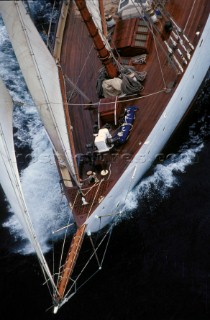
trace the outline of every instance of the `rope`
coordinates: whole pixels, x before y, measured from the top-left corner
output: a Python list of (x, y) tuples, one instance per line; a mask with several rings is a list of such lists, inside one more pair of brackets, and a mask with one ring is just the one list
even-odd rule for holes
[(142, 55), (135, 56), (131, 58), (132, 63), (137, 64), (142, 64), (146, 63), (147, 54), (140, 54)]
[[(171, 62), (173, 68), (177, 71), (177, 68), (175, 64), (171, 58), (168, 55), (166, 51), (162, 45), (162, 44), (159, 40), (154, 33), (152, 28), (151, 27), (149, 22), (147, 21), (151, 21), (151, 19), (149, 15), (145, 12), (145, 16), (142, 16), (140, 11), (139, 11), (138, 7), (140, 4), (141, 9), (144, 11), (141, 1), (138, 6), (133, 0), (132, 1), (133, 4), (136, 8), (137, 12), (138, 12), (140, 17), (143, 19), (151, 33), (152, 33), (153, 39), (157, 38), (158, 43), (163, 51), (163, 52), (166, 56)], [(155, 29), (158, 33), (159, 34), (160, 32), (158, 28), (157, 28), (153, 22), (152, 23), (152, 24)]]
[[(98, 184), (98, 182), (94, 183), (90, 188), (87, 188), (81, 189), (85, 197), (94, 187), (96, 187)], [(89, 190), (85, 193), (83, 191), (85, 190)], [(85, 179), (87, 180), (90, 178)], [(84, 180), (83, 179), (83, 181), (84, 181)]]
[(96, 191), (92, 202), (87, 215), (87, 219), (89, 217), (94, 203), (96, 197), (99, 191), (101, 184), (104, 180), (103, 178), (102, 181), (101, 179), (98, 185), (98, 189)]
[[(64, 248), (66, 243), (67, 235), (68, 228), (66, 228), (66, 229), (62, 245), (62, 247), (60, 259), (59, 266), (59, 270), (61, 270), (63, 256), (64, 252)], [(77, 197), (79, 193), (79, 191), (78, 191), (75, 197), (75, 198), (74, 202), (72, 206), (72, 211), (76, 202)], [(70, 223), (70, 215), (68, 221), (67, 225), (71, 224)], [(57, 287), (59, 282), (59, 277), (58, 275), (57, 282)], [(60, 276), (60, 273), (59, 274)]]
[[(112, 227), (112, 225), (105, 234), (104, 236), (95, 250), (96, 251), (92, 253), (82, 269), (79, 274), (74, 281), (75, 282), (77, 282), (80, 277), (84, 271), (87, 267), (91, 260), (92, 260), (93, 256), (95, 256), (95, 252), (97, 252), (99, 248), (102, 244), (106, 237), (109, 233)], [(69, 298), (68, 297), (68, 296), (70, 293), (74, 284), (69, 288), (69, 289), (66, 294), (65, 296), (65, 300), (68, 301), (71, 296), (71, 294)], [(91, 276), (79, 287), (78, 286), (78, 290), (80, 288), (88, 281), (93, 277), (93, 275), (99, 271), (99, 269)]]
[(101, 269), (101, 265), (96, 251), (95, 248), (93, 241), (91, 236), (89, 236), (90, 241), (93, 248), (94, 253), (98, 264), (99, 269)]
[[(122, 216), (122, 212), (121, 211), (119, 215), (117, 215), (117, 219), (115, 217), (115, 219), (111, 225), (105, 233), (103, 237), (96, 248), (94, 246), (94, 249), (92, 253), (82, 269), (81, 270), (77, 277), (76, 276), (75, 280), (72, 279), (74, 283), (71, 285), (64, 298), (63, 303), (63, 304), (69, 300), (72, 296), (71, 292), (73, 287), (78, 280), (81, 276), (87, 267), (94, 256), (96, 256), (98, 250), (101, 246), (104, 241), (109, 234), (108, 240), (104, 251), (104, 253), (101, 262), (98, 269), (85, 281), (78, 287), (74, 294), (94, 276), (102, 267), (103, 262), (105, 258), (105, 256), (107, 252), (108, 245), (110, 241), (112, 232), (114, 226), (121, 217)], [(137, 165), (136, 167), (135, 165), (134, 170), (132, 177), (130, 179), (129, 187), (127, 191), (125, 196), (124, 203), (125, 204), (127, 197), (131, 189), (131, 182), (134, 177), (136, 170)], [(112, 215), (116, 217), (116, 215)]]
[(183, 31), (176, 23), (173, 19), (171, 15), (170, 15), (168, 11), (167, 12), (163, 6), (161, 10), (160, 8), (161, 13), (164, 15), (169, 19), (170, 19), (170, 20), (174, 26), (178, 35), (180, 35), (181, 34), (188, 44), (193, 51), (194, 49), (194, 47), (189, 40)]
[[(132, 95), (138, 93), (143, 90), (144, 86), (140, 83), (145, 79), (147, 73), (144, 71), (145, 72), (140, 72), (136, 71), (134, 67), (130, 66), (121, 66), (121, 73), (119, 77), (122, 81), (121, 88), (121, 94)], [(104, 80), (108, 79), (108, 76), (104, 67), (100, 69), (98, 78), (96, 86), (97, 94), (101, 99), (104, 95), (105, 96), (103, 88), (103, 84)]]
[[(123, 100), (123, 102), (127, 102), (134, 101), (138, 99), (141, 99), (149, 97), (154, 95), (159, 94), (166, 91), (164, 90), (166, 89), (161, 89), (163, 90), (159, 90), (159, 91), (144, 95), (144, 96), (137, 97)], [(98, 106), (99, 102), (95, 102), (97, 103), (85, 104), (76, 103), (72, 104), (71, 102), (71, 105), (80, 106)], [(99, 103), (102, 105), (111, 104), (111, 103), (115, 104), (115, 100), (114, 102), (107, 102)]]
[[(54, 238), (52, 238), (52, 256), (53, 264), (52, 262), (53, 268), (53, 278), (54, 280), (55, 272), (55, 260), (54, 249), (54, 245), (55, 241), (54, 243)], [(61, 192), (61, 197), (59, 207), (60, 207), (62, 200), (64, 196), (63, 192), (62, 194)], [(55, 231), (51, 229), (52, 234), (55, 234)], [(69, 224), (70, 220), (70, 216), (67, 224), (69, 226), (70, 226)], [(59, 270), (61, 267), (61, 260), (59, 264)], [(67, 229), (66, 232), (67, 234)], [(62, 190), (61, 191), (62, 193)], [(66, 234), (65, 235), (66, 237)]]
[(101, 267), (103, 263), (103, 262), (105, 258), (105, 257), (108, 247), (111, 237), (113, 228), (112, 227), (109, 233), (109, 237), (105, 248), (103, 256), (101, 262)]
[(166, 82), (164, 76), (163, 70), (161, 64), (159, 54), (157, 48), (156, 40), (154, 37), (154, 43), (157, 56), (159, 65), (161, 71), (162, 81), (163, 79), (164, 88), (166, 88)]
[[(165, 92), (165, 89), (161, 89), (163, 90), (160, 90), (156, 92), (151, 93), (136, 97), (135, 98), (123, 99), (123, 102), (129, 102), (149, 97), (155, 95)], [(93, 106), (97, 107), (99, 105), (99, 101), (94, 103), (86, 103), (88, 104), (82, 103), (71, 103), (68, 105), (77, 106)], [(115, 100), (114, 102), (106, 102), (100, 103), (102, 105), (111, 104), (115, 104)], [(27, 106), (33, 106), (35, 105), (31, 105), (27, 104)], [(55, 102), (54, 104), (56, 104)]]
[(190, 11), (189, 15), (184, 27), (183, 32), (184, 33), (187, 27), (188, 23), (190, 20), (192, 13), (193, 10), (196, 2), (198, 0), (194, 0), (193, 4)]
[(55, 130), (57, 133), (63, 149), (67, 162), (67, 164), (72, 175), (72, 177), (77, 185), (78, 185), (77, 177), (76, 176), (74, 172), (74, 167), (71, 163), (71, 159), (68, 160), (67, 150), (66, 150), (65, 146), (60, 129), (59, 128), (56, 120), (55, 115), (52, 109), (50, 100), (47, 92), (46, 87), (43, 81), (39, 67), (39, 66), (37, 62), (36, 57), (34, 54), (33, 49), (29, 35), (28, 30), (26, 27), (23, 16), (22, 15), (20, 7), (19, 9), (18, 1), (16, 1), (15, 4), (17, 12), (19, 16), (20, 22), (24, 32), (25, 40), (28, 46), (28, 50), (30, 54), (33, 61), (38, 80), (39, 80), (41, 88), (42, 88), (44, 96), (46, 103), (43, 105), (47, 105), (49, 109), (52, 120)]
[(122, 81), (122, 87), (121, 85), (122, 93), (123, 93), (127, 95), (132, 94), (138, 93), (144, 89), (143, 85), (140, 83), (145, 80), (147, 74), (144, 70), (144, 72), (139, 72), (135, 71), (135, 68), (130, 66), (131, 67), (123, 67), (123, 70), (121, 71)]

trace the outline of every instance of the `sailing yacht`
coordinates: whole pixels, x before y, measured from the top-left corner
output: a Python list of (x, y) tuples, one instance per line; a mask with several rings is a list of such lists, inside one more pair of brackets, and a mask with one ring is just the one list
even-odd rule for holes
[[(52, 46), (46, 45), (33, 22), (27, 9), (22, 1), (0, 1), (0, 12), (24, 78), (50, 140), (66, 197), (69, 204), (70, 213), (74, 218), (74, 224), (69, 223), (62, 228), (65, 232), (57, 271), (51, 270), (44, 256), (31, 221), (21, 186), (15, 155), (12, 128), (12, 100), (4, 83), (0, 82), (1, 97), (0, 112), (0, 162), (1, 166), (0, 181), (6, 196), (13, 210), (18, 217), (37, 255), (47, 284), (53, 298), (52, 302), (54, 313), (77, 292), (87, 268), (93, 273), (93, 259), (96, 264), (96, 271), (101, 270), (113, 227), (123, 214), (125, 203), (129, 193), (137, 184), (150, 167), (186, 115), (207, 72), (210, 64), (210, 42), (208, 36), (210, 29), (210, 4), (208, 0), (139, 0), (103, 1), (67, 0), (62, 3)], [(87, 241), (90, 247), (87, 254)]]

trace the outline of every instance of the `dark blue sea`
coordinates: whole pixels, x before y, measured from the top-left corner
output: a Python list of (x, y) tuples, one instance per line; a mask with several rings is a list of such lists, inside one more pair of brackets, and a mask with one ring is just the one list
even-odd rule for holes
[[(31, 249), (19, 224), (7, 203), (2, 190), (0, 192), (0, 319), (5, 320), (16, 318), (23, 320), (39, 320), (43, 319), (76, 320), (84, 319), (99, 320), (204, 320), (210, 319), (210, 73), (209, 71), (187, 117), (173, 136), (159, 158), (136, 188), (129, 195), (122, 221), (114, 228), (102, 270), (85, 285), (78, 292), (67, 304), (63, 306), (56, 316), (46, 309), (52, 305), (48, 290), (43, 284), (43, 277), (38, 262)], [(0, 73), (15, 101), (14, 114), (14, 138), (22, 184), (33, 223), (44, 251), (50, 255), (50, 243), (52, 236), (52, 230), (64, 225), (68, 211), (67, 204), (60, 189), (59, 178), (54, 162), (53, 154), (42, 125), (27, 89), (15, 58), (2, 21), (0, 19)], [(52, 2), (37, 1), (30, 4), (30, 9), (42, 33), (51, 18)]]

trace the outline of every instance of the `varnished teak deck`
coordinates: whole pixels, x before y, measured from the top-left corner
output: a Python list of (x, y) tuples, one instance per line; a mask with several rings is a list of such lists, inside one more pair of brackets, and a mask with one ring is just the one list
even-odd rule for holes
[[(158, 41), (156, 43), (165, 81), (167, 86), (176, 80), (176, 84), (170, 93), (166, 93), (155, 48), (155, 44), (153, 40), (146, 64), (137, 68), (141, 71), (147, 71), (147, 77), (144, 83), (145, 88), (141, 95), (146, 96), (149, 94), (160, 91), (161, 92), (142, 99), (137, 99), (124, 105), (137, 105), (139, 109), (136, 113), (136, 117), (133, 129), (127, 142), (120, 148), (114, 151), (117, 155), (117, 161), (111, 161), (111, 175), (108, 181), (103, 181), (100, 186), (96, 186), (88, 192), (87, 191), (90, 185), (84, 183), (84, 193), (88, 193), (86, 199), (89, 204), (83, 207), (81, 197), (77, 192), (77, 188), (70, 188), (66, 189), (67, 196), (72, 204), (75, 218), (78, 226), (84, 223), (87, 216), (91, 214), (98, 204), (108, 193), (119, 178), (129, 163), (128, 158), (131, 160), (145, 141), (164, 110), (182, 76), (168, 62), (166, 47), (162, 41), (163, 51)], [(61, 65), (64, 76), (70, 78), (79, 89), (83, 91), (88, 98), (93, 102), (97, 102), (98, 100), (95, 89), (98, 72), (101, 65), (91, 39), (88, 35), (85, 25), (74, 6), (71, 5), (65, 29), (61, 57)], [(207, 0), (200, 0), (195, 2), (192, 0), (174, 0), (169, 1), (167, 9), (180, 28), (184, 29), (186, 24), (185, 33), (192, 44), (196, 46), (199, 40), (199, 36), (195, 35), (197, 31), (202, 32), (207, 16), (210, 10), (210, 2)], [(88, 110), (83, 104), (88, 102), (81, 95), (77, 94), (71, 99), (72, 103), (82, 104), (80, 105), (69, 105), (69, 111), (76, 154), (85, 154), (87, 151), (86, 144), (94, 142), (93, 131), (93, 125), (97, 118), (97, 112), (93, 110)], [(69, 96), (71, 88), (67, 85), (67, 95)], [(84, 173), (80, 178), (82, 180), (87, 178)], [(156, 27), (161, 28), (161, 21)], [(155, 30), (155, 32), (160, 41), (160, 38)], [(191, 16), (188, 22), (189, 12)], [(94, 195), (97, 189), (97, 197)], [(121, 156), (124, 154), (128, 156)]]

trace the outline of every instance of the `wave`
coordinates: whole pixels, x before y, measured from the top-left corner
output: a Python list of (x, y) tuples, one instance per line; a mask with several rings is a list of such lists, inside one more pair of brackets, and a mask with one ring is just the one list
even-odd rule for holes
[(180, 184), (179, 173), (184, 173), (189, 165), (193, 164), (197, 157), (198, 153), (200, 153), (204, 146), (201, 142), (198, 146), (184, 151), (179, 154), (172, 155), (169, 159), (165, 161), (161, 164), (157, 164), (152, 171), (154, 172), (149, 176), (143, 179), (135, 189), (128, 194), (125, 204), (126, 217), (129, 218), (129, 214), (139, 207), (141, 208), (142, 201), (150, 202), (150, 205), (154, 205), (154, 201), (150, 201), (155, 198), (156, 206), (158, 201), (162, 200), (170, 195), (170, 190), (174, 187)]
[[(7, 86), (14, 101), (14, 111), (13, 115), (14, 129), (14, 140), (17, 153), (17, 160), (21, 176), (21, 180), (26, 202), (36, 234), (44, 252), (47, 252), (50, 248), (50, 241), (56, 237), (51, 233), (67, 224), (70, 214), (68, 204), (62, 193), (59, 181), (59, 176), (57, 171), (53, 153), (49, 141), (31, 97), (28, 91), (21, 73), (18, 63), (14, 54), (2, 20), (0, 20), (0, 74)], [(16, 241), (17, 245), (10, 250), (23, 254), (27, 254), (31, 253), (33, 249), (26, 239), (25, 234), (19, 222), (16, 217), (12, 212), (10, 206), (7, 210), (11, 213), (9, 218), (2, 226), (7, 228)], [(57, 239), (62, 235), (58, 232)], [(24, 157), (20, 154), (24, 152)]]
[[(56, 167), (52, 150), (44, 129), (38, 115), (37, 111), (29, 94), (14, 54), (4, 26), (2, 20), (0, 20), (0, 74), (5, 82), (15, 102), (16, 101), (14, 109), (14, 123), (15, 131), (14, 136), (16, 149), (25, 154), (23, 163), (20, 163), (21, 175), (21, 179), (26, 201), (37, 236), (44, 252), (47, 252), (51, 246), (50, 242), (55, 238), (52, 232), (67, 224), (69, 217), (69, 211), (68, 204), (60, 189), (59, 176)], [(206, 134), (205, 122), (202, 117), (197, 121), (201, 123), (201, 130), (199, 136), (194, 133), (197, 122), (191, 125), (189, 129), (189, 140), (181, 146), (178, 152), (163, 162), (158, 164), (153, 167), (151, 175), (144, 178), (134, 190), (128, 194), (125, 206), (125, 213), (123, 218), (127, 219), (131, 217), (136, 208), (141, 207), (143, 201), (150, 201), (150, 205), (157, 205), (150, 199), (160, 200), (169, 196), (171, 189), (180, 184), (179, 174), (185, 172), (186, 168), (195, 161), (197, 155), (202, 150), (204, 146), (202, 133)], [(26, 237), (15, 215), (13, 213), (3, 225), (8, 229), (18, 244), (12, 250), (21, 254), (28, 254), (32, 252), (32, 248), (26, 241)], [(46, 12), (46, 6), (43, 11), (39, 7), (44, 4), (40, 1), (35, 2), (28, 2), (33, 13), (40, 12)], [(50, 19), (49, 13), (45, 13), (45, 19)], [(60, 235), (58, 232), (58, 239)]]
[(145, 207), (144, 204), (146, 203), (150, 210), (150, 212), (155, 210), (155, 207), (165, 198), (169, 196), (172, 188), (181, 184), (181, 179), (180, 174), (185, 173), (188, 167), (198, 162), (199, 154), (205, 146), (205, 140), (210, 137), (210, 121), (209, 106), (210, 88), (209, 84), (210, 80), (210, 69), (206, 77), (202, 88), (199, 93), (195, 103), (197, 107), (196, 118), (188, 127), (188, 137), (181, 145), (176, 153), (171, 155), (162, 163), (154, 165), (150, 171), (151, 174), (140, 181), (136, 188), (129, 193), (126, 199), (125, 203), (123, 219), (127, 219), (133, 217), (137, 208), (141, 211), (141, 207)]

